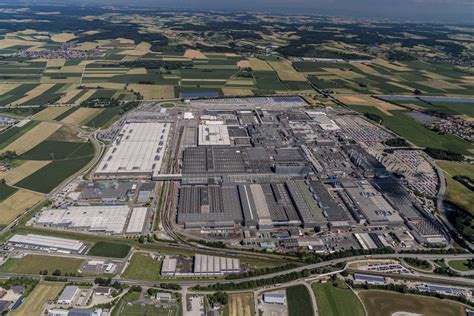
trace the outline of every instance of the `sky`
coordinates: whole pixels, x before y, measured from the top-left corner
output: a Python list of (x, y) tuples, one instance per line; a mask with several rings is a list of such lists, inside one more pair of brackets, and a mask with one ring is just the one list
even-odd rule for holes
[(393, 19), (450, 22), (470, 22), (474, 24), (474, 0), (61, 0), (32, 0), (36, 2), (53, 1), (62, 3), (71, 2), (78, 3), (113, 4), (172, 8), (218, 10), (258, 11), (276, 13), (302, 13), (318, 15), (352, 16), (357, 17), (373, 17)]

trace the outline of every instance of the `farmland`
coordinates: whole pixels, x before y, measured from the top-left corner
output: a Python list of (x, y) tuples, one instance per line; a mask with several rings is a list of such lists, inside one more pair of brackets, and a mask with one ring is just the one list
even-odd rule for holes
[(39, 193), (21, 189), (16, 191), (11, 195), (0, 203), (0, 224), (9, 224), (13, 220), (20, 215), (25, 211), (33, 206), (39, 202), (43, 199), (43, 195)]
[(305, 316), (305, 315), (309, 316), (313, 315), (314, 312), (312, 308), (311, 299), (307, 289), (304, 285), (296, 285), (286, 289), (286, 293), (288, 305), (289, 316), (299, 316), (297, 315)]
[(330, 283), (313, 283), (312, 287), (316, 296), (319, 314), (322, 316), (341, 316), (348, 315), (361, 316), (365, 314), (362, 306), (355, 294), (349, 289), (345, 289), (337, 287)]
[(19, 316), (40, 315), (43, 309), (43, 306), (47, 301), (55, 299), (60, 293), (64, 286), (64, 284), (60, 283), (55, 283), (43, 282), (36, 286), (37, 287), (33, 290), (22, 304), (19, 309), (12, 313), (12, 315)]
[(229, 294), (228, 300), (229, 316), (250, 316), (255, 314), (254, 307), (253, 293), (241, 293), (237, 294)]
[(465, 315), (465, 308), (460, 304), (448, 300), (412, 295), (402, 294), (391, 292), (370, 290), (372, 291), (363, 291), (359, 293), (362, 300), (369, 315), (389, 316), (397, 312), (408, 312), (418, 314), (438, 316), (458, 316)]
[(132, 258), (124, 273), (127, 278), (138, 280), (160, 280), (161, 262), (154, 259), (147, 254), (135, 253)]
[(96, 242), (87, 253), (90, 256), (97, 256), (117, 258), (122, 258), (126, 257), (130, 249), (129, 245), (115, 243), (105, 242)]
[(10, 258), (0, 269), (1, 272), (8, 273), (33, 274), (38, 274), (42, 271), (46, 271), (50, 274), (55, 270), (59, 270), (62, 274), (69, 273), (67, 274), (77, 273), (80, 266), (83, 260), (81, 259), (48, 256), (34, 255), (27, 255), (21, 258)]

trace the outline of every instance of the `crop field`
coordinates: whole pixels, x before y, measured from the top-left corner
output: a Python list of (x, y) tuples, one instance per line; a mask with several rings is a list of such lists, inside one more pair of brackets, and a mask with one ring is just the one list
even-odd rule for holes
[(0, 267), (0, 271), (4, 273), (34, 274), (38, 274), (42, 271), (47, 270), (50, 275), (56, 269), (61, 271), (61, 274), (69, 273), (77, 273), (84, 260), (80, 259), (38, 255), (27, 255), (21, 258), (10, 258), (5, 264)]
[(314, 314), (312, 307), (310, 294), (308, 292), (307, 288), (303, 285), (296, 285), (286, 289), (286, 292), (288, 307), (289, 316), (310, 316)]
[(474, 176), (474, 166), (468, 163), (464, 163), (447, 161), (436, 161), (437, 165), (445, 172), (445, 176), (447, 184), (447, 189), (445, 199), (467, 211), (474, 215), (474, 195), (471, 190), (465, 186), (461, 183), (453, 179), (454, 176), (466, 176), (473, 180)]
[(140, 280), (157, 280), (161, 279), (160, 275), (161, 269), (161, 261), (154, 260), (153, 258), (146, 254), (140, 253), (135, 253), (132, 258), (124, 273), (125, 278)]
[(290, 62), (284, 61), (269, 61), (268, 63), (277, 74), (279, 78), (283, 81), (305, 81), (305, 78), (303, 74), (296, 71), (293, 67)]
[(324, 316), (344, 316), (346, 315), (361, 316), (365, 315), (363, 307), (354, 293), (349, 289), (344, 289), (334, 286), (330, 283), (313, 283), (312, 286), (316, 296), (319, 315)]
[(34, 127), (23, 135), (21, 136), (4, 148), (3, 147), (2, 152), (10, 151), (14, 151), (18, 154), (22, 154), (28, 151), (36, 146), (46, 139), (59, 129), (62, 126), (59, 124), (47, 122), (41, 122), (40, 124)]
[(229, 294), (228, 299), (229, 312), (229, 316), (251, 316), (255, 314), (255, 309), (253, 295), (252, 291), (247, 293)]
[(34, 120), (53, 120), (57, 117), (65, 112), (70, 108), (68, 107), (49, 107), (45, 109), (36, 114), (31, 118)]
[(4, 148), (25, 134), (30, 130), (39, 124), (40, 123), (35, 121), (31, 121), (21, 127), (15, 126), (14, 126), (0, 133), (0, 149)]
[(30, 293), (24, 302), (20, 305), (19, 309), (13, 312), (12, 315), (17, 316), (21, 316), (42, 315), (43, 307), (46, 302), (51, 301), (57, 298), (61, 292), (64, 286), (64, 283), (58, 283), (42, 282), (36, 286), (32, 293)]
[(26, 161), (19, 166), (15, 168), (11, 169), (6, 172), (0, 174), (0, 178), (2, 178), (8, 183), (13, 185), (18, 182), (42, 168), (51, 162), (46, 160), (33, 160), (31, 161)]
[[(0, 202), (3, 201), (16, 192), (19, 189), (17, 189), (6, 184), (7, 183), (0, 182)], [(0, 176), (3, 176), (1, 173)]]
[(7, 198), (0, 203), (0, 224), (8, 224), (20, 215), (43, 199), (43, 194), (38, 193), (20, 189), (15, 192)]
[(79, 109), (75, 111), (60, 121), (67, 124), (79, 125), (79, 126), (91, 120), (94, 116), (99, 114), (102, 110), (101, 109), (89, 108), (79, 108)]
[(138, 92), (147, 100), (164, 99), (170, 99), (175, 98), (174, 86), (170, 85), (159, 85), (137, 84), (130, 84), (128, 87), (131, 91)]
[(401, 107), (369, 96), (339, 96), (338, 99), (347, 105), (370, 106), (376, 107), (380, 111), (389, 116), (393, 116), (390, 111), (397, 110), (405, 110)]
[(92, 256), (96, 256), (116, 258), (125, 258), (130, 250), (130, 245), (107, 242), (97, 242), (88, 251), (87, 255)]
[(463, 305), (447, 300), (443, 300), (435, 298), (412, 295), (396, 293), (394, 292), (369, 290), (360, 292), (359, 295), (369, 315), (390, 316), (398, 312), (406, 312), (425, 315), (436, 316), (460, 316), (465, 315), (465, 309)]

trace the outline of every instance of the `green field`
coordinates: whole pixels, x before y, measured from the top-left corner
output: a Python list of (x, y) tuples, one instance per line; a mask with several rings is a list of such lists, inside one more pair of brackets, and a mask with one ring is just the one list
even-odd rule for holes
[(469, 271), (473, 270), (469, 268), (467, 260), (450, 260), (448, 263), (449, 266), (454, 269), (460, 271)]
[(21, 258), (10, 258), (4, 265), (0, 267), (0, 272), (7, 273), (39, 274), (40, 271), (47, 270), (49, 275), (56, 269), (61, 271), (61, 274), (69, 273), (77, 273), (80, 266), (84, 260), (80, 259), (61, 257), (34, 255), (27, 255)]
[(474, 145), (453, 135), (440, 135), (423, 126), (423, 125), (407, 115), (408, 111), (389, 111), (393, 116), (389, 116), (383, 113), (376, 108), (371, 106), (364, 106), (350, 105), (348, 106), (357, 112), (374, 114), (380, 116), (383, 120), (382, 124), (394, 132), (418, 146), (446, 150), (465, 155), (470, 155), (469, 149), (474, 148)]
[(100, 241), (95, 243), (87, 253), (87, 255), (94, 256), (107, 257), (118, 258), (122, 258), (126, 257), (129, 252), (131, 247), (129, 245), (109, 242), (104, 242)]
[(316, 296), (319, 315), (324, 316), (344, 316), (348, 315), (355, 316), (364, 316), (364, 310), (362, 305), (354, 293), (349, 289), (344, 289), (334, 286), (329, 282), (327, 283), (313, 283), (312, 286)]
[(32, 121), (21, 127), (16, 127), (16, 126), (9, 128), (6, 130), (2, 132), (0, 132), (0, 149), (4, 148), (14, 141), (19, 138), (34, 127), (40, 123), (36, 121)]
[(396, 293), (394, 292), (370, 290), (360, 292), (359, 295), (364, 304), (369, 316), (375, 315), (380, 316), (391, 316), (392, 314), (400, 311), (413, 313), (434, 316), (461, 316), (465, 315), (465, 309), (463, 305), (452, 301), (420, 296)]
[(0, 181), (0, 202), (6, 199), (11, 195), (15, 193), (18, 189), (10, 186)]
[(113, 316), (135, 316), (139, 315), (150, 316), (178, 316), (178, 312), (179, 312), (175, 306), (170, 306), (169, 308), (159, 307), (154, 306), (156, 305), (143, 304), (139, 303), (138, 300), (140, 296), (139, 293), (133, 292), (131, 293), (129, 292), (121, 298), (119, 302), (116, 305), (111, 314)]
[(94, 156), (94, 148), (92, 144), (88, 142), (76, 142), (56, 141), (46, 140), (41, 143), (29, 151), (21, 155), (20, 159), (31, 160), (60, 160), (74, 158), (78, 158), (86, 156)]
[(454, 176), (466, 176), (474, 180), (474, 165), (467, 163), (444, 161), (436, 161), (438, 166), (445, 171), (445, 176), (447, 185), (447, 189), (445, 197), (446, 200), (467, 211), (472, 215), (474, 215), (474, 194), (471, 190), (461, 183), (453, 179)]
[(148, 255), (140, 253), (136, 253), (138, 254), (134, 254), (127, 268), (124, 273), (125, 278), (140, 280), (160, 280), (161, 265), (161, 261), (155, 260)]
[(307, 315), (309, 316), (313, 315), (313, 311), (311, 301), (311, 297), (307, 289), (304, 285), (296, 285), (286, 289), (286, 293), (288, 306), (289, 316), (303, 316)]
[(95, 116), (88, 122), (84, 125), (95, 128), (99, 128), (104, 126), (108, 123), (120, 112), (121, 108), (119, 107), (110, 107), (112, 108), (107, 108), (102, 111), (102, 112)]

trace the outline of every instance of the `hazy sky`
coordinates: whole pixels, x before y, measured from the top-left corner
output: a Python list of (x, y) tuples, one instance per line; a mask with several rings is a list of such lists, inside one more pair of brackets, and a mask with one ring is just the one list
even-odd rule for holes
[[(462, 22), (469, 22), (474, 23), (474, 0), (62, 0), (46, 0), (46, 1), (62, 3), (69, 2), (82, 3), (136, 5), (163, 7), (217, 10), (265, 11), (275, 13), (306, 13), (315, 14), (366, 17), (373, 17), (418, 20)], [(42, 2), (45, 0), (31, 0), (35, 2)]]

